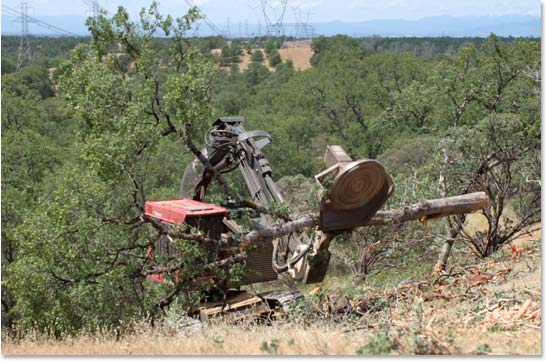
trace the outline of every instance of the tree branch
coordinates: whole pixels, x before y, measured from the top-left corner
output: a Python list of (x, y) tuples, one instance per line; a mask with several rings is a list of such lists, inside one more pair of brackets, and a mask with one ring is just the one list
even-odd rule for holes
[[(473, 212), (483, 208), (487, 205), (489, 200), (487, 196), (484, 192), (477, 192), (458, 196), (422, 201), (413, 205), (400, 208), (377, 212), (366, 225), (371, 226), (380, 226), (401, 223), (414, 220), (432, 219), (457, 214), (464, 214)], [(250, 244), (257, 242), (264, 238), (275, 238), (283, 236), (308, 228), (316, 226), (319, 221), (318, 215), (307, 215), (290, 222), (249, 232), (242, 240), (243, 245)]]

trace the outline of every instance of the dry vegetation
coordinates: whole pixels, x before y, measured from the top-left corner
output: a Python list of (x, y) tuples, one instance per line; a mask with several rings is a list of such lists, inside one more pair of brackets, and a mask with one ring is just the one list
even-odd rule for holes
[[(540, 42), (532, 39), (500, 38), (492, 34), (487, 39), (443, 38), (358, 39), (347, 36), (319, 37), (310, 42), (284, 43), (277, 53), (275, 49), (284, 39), (257, 38), (232, 44), (220, 38), (193, 38), (195, 48), (208, 53), (211, 47), (223, 48), (224, 56), (217, 59), (224, 71), (219, 75), (213, 63), (193, 54), (182, 31), (195, 19), (194, 11), (172, 23), (152, 5), (139, 19), (131, 19), (122, 7), (114, 18), (93, 19), (92, 52), (83, 38), (36, 38), (35, 64), (16, 71), (18, 38), (10, 37), (2, 66), (3, 152), (2, 263), (2, 353), (9, 355), (46, 354), (541, 354), (541, 283), (540, 230), (512, 242), (514, 233), (540, 220)], [(468, 216), (477, 231), (487, 224), (487, 235), (468, 228), (430, 220), (365, 229), (341, 235), (333, 242), (329, 274), (321, 285), (302, 285), (287, 278), (269, 284), (247, 286), (252, 293), (272, 289), (299, 289), (306, 297), (282, 318), (257, 324), (248, 318), (236, 325), (225, 321), (192, 324), (180, 313), (191, 304), (187, 282), (151, 286), (145, 276), (165, 265), (164, 256), (150, 257), (148, 247), (169, 234), (143, 214), (145, 200), (173, 198), (179, 192), (180, 166), (202, 155), (198, 150), (211, 116), (245, 115), (248, 130), (266, 129), (274, 139), (265, 152), (276, 177), (289, 176), (295, 188), (306, 182), (314, 185), (313, 175), (323, 170), (321, 155), (326, 144), (343, 144), (356, 159), (364, 156), (381, 160), (392, 175), (397, 191), (388, 205), (394, 207), (437, 196), (487, 190), (491, 204), (483, 216)], [(238, 278), (240, 267), (205, 267), (203, 254), (223, 258), (223, 250), (211, 252), (191, 240), (202, 235), (184, 234), (177, 245), (185, 250), (169, 263), (176, 278), (195, 280), (209, 274)], [(248, 72), (235, 71), (239, 52), (253, 46), (266, 47), (277, 72), (251, 63)], [(206, 201), (223, 205), (230, 197), (223, 187), (211, 186)], [(249, 195), (239, 175), (227, 180), (229, 193)], [(442, 249), (449, 249), (454, 241), (447, 268), (433, 267)], [(300, 194), (315, 213), (318, 209), (314, 187)], [(242, 210), (240, 226), (259, 229), (251, 220), (256, 212)], [(277, 64), (290, 58), (296, 69), (307, 69), (312, 52), (313, 68), (297, 73)], [(55, 97), (50, 78), (62, 79), (62, 96)], [(515, 209), (522, 223), (508, 222), (508, 204)], [(147, 35), (166, 30), (174, 35), (172, 41)], [(69, 58), (67, 52), (83, 41)], [(288, 211), (282, 204), (273, 213)], [(239, 66), (246, 68), (248, 53)]]
[(298, 41), (286, 42), (285, 47), (279, 49), (279, 53), (284, 63), (287, 60), (292, 60), (295, 70), (305, 70), (311, 67), (310, 59), (313, 55), (313, 51), (311, 48), (311, 41), (307, 40)]
[[(310, 60), (313, 54), (313, 50), (311, 48), (311, 41), (307, 40), (303, 40), (299, 41), (289, 41), (284, 44), (284, 47), (278, 50), (282, 60), (284, 62), (291, 60), (295, 70), (305, 70), (311, 68)], [(238, 64), (240, 71), (245, 71), (248, 67), (251, 60), (251, 56), (248, 52), (244, 51), (240, 58), (241, 61)], [(268, 62), (266, 58), (262, 63), (265, 66), (271, 71), (275, 69)], [(211, 49), (211, 53), (218, 56), (221, 54), (221, 49)], [(253, 50), (259, 50), (265, 54), (265, 48), (258, 48)]]
[(135, 333), (117, 337), (107, 334), (82, 336), (59, 341), (37, 337), (15, 342), (3, 338), (2, 353), (6, 355), (165, 355), (191, 354), (210, 355), (229, 354), (248, 355), (281, 354), (345, 355), (358, 354), (541, 354), (541, 293), (540, 230), (538, 226), (512, 244), (506, 246), (494, 256), (479, 262), (463, 257), (454, 260), (451, 268), (445, 274), (431, 274), (384, 289), (373, 287), (348, 299), (347, 294), (324, 285), (306, 292), (312, 308), (294, 310), (287, 320), (276, 321), (271, 325), (257, 325), (250, 322), (233, 326), (219, 321), (182, 333), (166, 326), (153, 329), (143, 324)]

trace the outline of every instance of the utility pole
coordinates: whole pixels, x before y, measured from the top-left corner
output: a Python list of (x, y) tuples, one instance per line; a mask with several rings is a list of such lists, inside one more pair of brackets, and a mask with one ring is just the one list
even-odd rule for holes
[(19, 21), (20, 21), (22, 25), (21, 32), (20, 45), (18, 51), (18, 58), (16, 72), (20, 71), (23, 66), (32, 64), (32, 58), (31, 51), (28, 34), (29, 34), (28, 25), (29, 20), (28, 17), (28, 2), (21, 2), (21, 13)]

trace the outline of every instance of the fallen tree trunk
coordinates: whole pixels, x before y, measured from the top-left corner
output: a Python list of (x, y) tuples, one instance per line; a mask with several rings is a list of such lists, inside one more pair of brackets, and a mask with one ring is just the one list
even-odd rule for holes
[[(458, 196), (422, 201), (413, 205), (400, 208), (377, 212), (368, 223), (369, 226), (377, 226), (393, 224), (405, 222), (413, 220), (424, 220), (445, 217), (450, 215), (471, 213), (485, 207), (488, 203), (488, 196), (483, 192), (477, 192)], [(265, 238), (281, 237), (297, 231), (316, 226), (319, 220), (319, 215), (310, 215), (299, 218), (293, 221), (271, 227), (266, 228), (249, 232), (243, 239), (243, 244), (249, 244)]]
[(485, 207), (488, 203), (488, 198), (485, 192), (476, 192), (463, 195), (437, 199), (422, 201), (413, 205), (401, 208), (377, 212), (368, 223), (368, 225), (383, 225), (395, 223), (400, 223), (424, 218), (431, 219), (445, 217), (451, 215), (471, 213)]

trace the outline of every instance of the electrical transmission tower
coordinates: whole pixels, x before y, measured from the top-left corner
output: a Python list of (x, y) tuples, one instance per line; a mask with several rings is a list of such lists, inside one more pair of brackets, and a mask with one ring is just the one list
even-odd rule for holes
[(297, 39), (308, 39), (313, 37), (314, 31), (313, 26), (309, 24), (309, 18), (311, 13), (312, 12), (308, 11), (304, 14), (298, 6), (294, 6), (296, 7), (292, 7), (293, 16), (295, 21), (293, 25), (294, 29), (293, 36)]
[(308, 11), (306, 15), (306, 17), (302, 24), (301, 32), (302, 30), (301, 36), (306, 39), (313, 38), (315, 33), (315, 30), (313, 26), (309, 24), (310, 11)]
[(28, 12), (28, 2), (22, 2), (20, 9), (20, 16), (17, 20), (21, 22), (21, 34), (20, 43), (18, 51), (17, 71), (20, 71), (21, 68), (26, 65), (31, 65), (32, 61), (31, 49), (29, 41), (29, 34), (28, 25), (29, 21)]
[[(7, 15), (16, 17), (15, 21), (20, 21), (23, 23), (22, 30), (22, 39), (21, 44), (23, 44), (22, 48), (30, 54), (30, 48), (28, 40), (29, 31), (28, 30), (28, 23), (31, 23), (41, 27), (49, 30), (57, 34), (65, 36), (72, 36), (76, 37), (80, 35), (71, 32), (28, 15), (28, 6), (25, 2), (21, 7), (21, 11), (16, 9), (8, 6), (4, 4), (1, 4), (2, 13)], [(26, 54), (23, 51), (22, 54)]]
[(98, 0), (93, 0), (92, 3), (92, 10), (94, 19), (97, 20), (99, 13), (99, 9), (100, 9)]
[(261, 36), (261, 23), (260, 19), (261, 17), (258, 10), (258, 5), (254, 6), (253, 6), (249, 4), (248, 6), (255, 14), (257, 22), (257, 32), (255, 32), (256, 28), (252, 31), (252, 37), (257, 36)]
[(98, 0), (82, 0), (85, 4), (89, 6), (91, 10), (93, 18), (96, 20), (97, 20), (101, 9), (101, 7)]
[(288, 0), (281, 0), (274, 5), (276, 6), (271, 5), (268, 0), (260, 0), (262, 12), (266, 27), (266, 36), (278, 37), (282, 35), (284, 31), (283, 27), (283, 23), (287, 5)]

